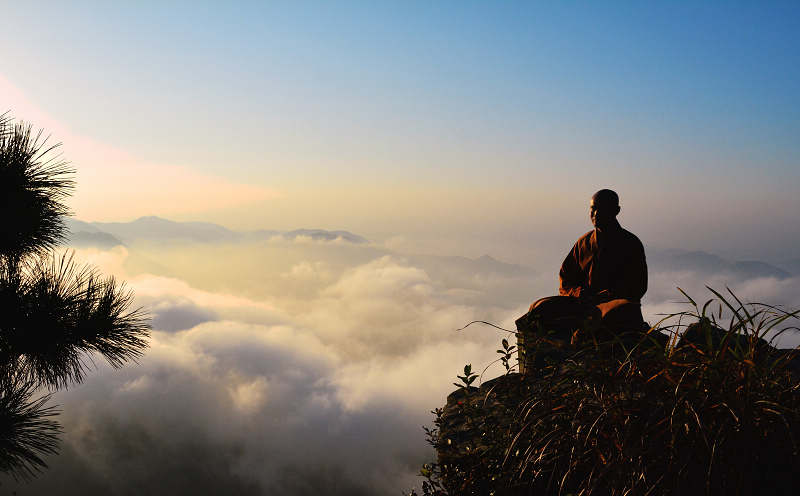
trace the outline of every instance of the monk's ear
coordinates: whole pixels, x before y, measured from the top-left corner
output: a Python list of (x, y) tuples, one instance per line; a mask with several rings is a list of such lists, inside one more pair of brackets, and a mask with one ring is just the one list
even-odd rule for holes
[(620, 213), (621, 209), (621, 208), (618, 204), (615, 208), (615, 215), (618, 215)]

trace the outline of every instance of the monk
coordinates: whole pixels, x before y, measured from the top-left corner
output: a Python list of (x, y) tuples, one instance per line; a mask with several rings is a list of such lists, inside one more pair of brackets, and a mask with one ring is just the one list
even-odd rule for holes
[(559, 273), (559, 296), (543, 298), (533, 303), (528, 313), (517, 321), (518, 330), (529, 332), (534, 321), (551, 331), (572, 333), (571, 342), (576, 340), (576, 331), (586, 320), (599, 319), (605, 327), (614, 332), (642, 329), (645, 324), (642, 317), (640, 303), (647, 289), (647, 269), (644, 249), (640, 240), (632, 233), (622, 228), (617, 220), (620, 209), (618, 194), (608, 189), (602, 189), (592, 196), (590, 204), (590, 219), (595, 228), (579, 238), (564, 260)]
[(618, 299), (624, 299), (639, 304), (647, 289), (647, 269), (644, 249), (640, 240), (632, 233), (622, 228), (616, 218), (621, 210), (617, 193), (608, 189), (602, 189), (593, 195), (590, 204), (590, 218), (595, 229), (581, 236), (566, 257), (559, 273), (560, 282), (559, 295), (585, 298), (596, 303), (602, 303)]

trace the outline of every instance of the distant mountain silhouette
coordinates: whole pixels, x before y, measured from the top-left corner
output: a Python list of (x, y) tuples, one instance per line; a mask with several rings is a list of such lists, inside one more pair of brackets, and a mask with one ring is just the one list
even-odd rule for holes
[(466, 274), (479, 275), (500, 274), (506, 276), (529, 276), (535, 274), (535, 270), (527, 266), (503, 262), (488, 255), (484, 255), (474, 259), (460, 256), (417, 255), (409, 257), (412, 262), (425, 268), (427, 272), (435, 274), (439, 277), (446, 277), (446, 272), (452, 272), (456, 274)]
[(94, 232), (78, 231), (76, 232), (70, 232), (68, 239), (68, 244), (75, 247), (87, 247), (91, 246), (101, 248), (113, 248), (114, 246), (125, 245), (122, 241), (110, 234), (105, 232)]
[[(298, 229), (287, 231), (272, 230), (234, 231), (217, 224), (202, 222), (178, 222), (152, 216), (138, 218), (131, 222), (91, 223), (69, 218), (65, 222), (70, 232), (69, 243), (74, 246), (92, 246), (107, 248), (136, 241), (183, 241), (207, 243), (267, 240), (278, 237), (288, 240), (306, 238), (320, 242), (341, 241), (352, 244), (366, 244), (370, 242), (364, 237), (344, 230)], [(791, 260), (775, 265), (761, 261), (732, 261), (708, 252), (672, 249), (668, 250), (647, 250), (649, 272), (685, 271), (702, 275), (727, 274), (738, 279), (749, 279), (761, 277), (787, 278), (800, 274), (800, 259)], [(465, 273), (476, 275), (498, 274), (508, 276), (522, 276), (534, 274), (534, 270), (527, 266), (502, 262), (486, 255), (474, 259), (458, 256), (412, 255), (409, 260), (429, 272), (445, 278)]]
[(800, 275), (800, 259), (794, 259), (779, 263), (778, 265), (782, 268), (789, 272), (793, 275)]
[(369, 242), (366, 238), (348, 231), (339, 230), (331, 231), (320, 229), (298, 229), (290, 231), (264, 230), (251, 231), (242, 233), (244, 239), (257, 240), (269, 239), (278, 236), (288, 240), (293, 240), (302, 237), (309, 238), (315, 241), (335, 241), (339, 239), (348, 242), (356, 244), (365, 244)]
[(200, 222), (177, 222), (152, 216), (138, 218), (134, 221), (125, 223), (116, 222), (112, 223), (100, 223), (96, 222), (92, 224), (102, 231), (107, 232), (123, 240), (145, 239), (164, 240), (182, 240), (202, 242), (232, 241), (238, 237), (236, 233), (222, 226), (210, 223)]
[(665, 250), (655, 251), (648, 252), (648, 264), (650, 271), (688, 271), (702, 275), (711, 274), (729, 274), (738, 278), (747, 279), (762, 277), (772, 277), (780, 279), (791, 277), (792, 273), (767, 263), (759, 261), (730, 261), (716, 255), (701, 251)]
[(91, 246), (105, 249), (124, 244), (121, 240), (109, 233), (102, 231), (97, 227), (89, 223), (67, 217), (64, 218), (68, 233), (67, 240), (67, 244), (76, 247), (87, 247)]
[(77, 232), (86, 232), (95, 233), (101, 231), (97, 227), (89, 223), (82, 221), (69, 217), (64, 217), (64, 223), (66, 227), (70, 233)]
[(353, 243), (360, 244), (369, 242), (366, 238), (360, 236), (346, 231), (336, 230), (338, 231), (329, 231), (318, 229), (299, 229), (284, 233), (283, 236), (289, 239), (294, 239), (298, 237), (309, 237), (314, 240), (323, 241), (333, 241), (339, 239)]
[(740, 261), (734, 263), (734, 272), (744, 275), (746, 277), (774, 277), (780, 279), (791, 277), (792, 274), (777, 267), (760, 261)]
[(240, 232), (231, 230), (217, 224), (202, 222), (177, 222), (154, 216), (147, 216), (128, 222), (113, 222), (109, 223), (95, 222), (89, 223), (73, 219), (65, 219), (70, 232), (69, 243), (79, 246), (88, 245), (107, 247), (139, 240), (162, 241), (189, 241), (207, 243), (270, 239), (277, 236), (290, 240), (300, 237), (307, 237), (316, 241), (333, 241), (341, 239), (346, 242), (357, 244), (365, 244), (369, 241), (361, 236), (342, 230), (331, 231), (320, 229), (300, 229), (289, 231), (263, 230)]

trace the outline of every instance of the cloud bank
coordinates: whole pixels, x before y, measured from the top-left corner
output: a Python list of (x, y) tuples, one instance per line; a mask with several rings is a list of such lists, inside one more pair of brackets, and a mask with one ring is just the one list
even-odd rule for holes
[[(474, 319), (488, 320), (509, 328), (533, 299), (555, 292), (557, 267), (525, 267), (483, 258), (399, 255), (380, 247), (307, 240), (272, 239), (267, 241), (210, 244), (183, 243), (78, 249), (76, 256), (126, 280), (153, 317), (154, 331), (149, 351), (139, 364), (114, 370), (103, 364), (82, 384), (55, 395), (65, 429), (61, 454), (47, 460), (52, 467), (29, 485), (2, 481), (22, 495), (53, 491), (63, 494), (167, 494), (182, 493), (307, 495), (316, 494), (396, 494), (417, 484), (418, 465), (433, 458), (420, 427), (431, 423), (429, 410), (442, 405), (458, 370), (467, 362), (479, 370), (494, 359), (494, 349), (504, 333), (477, 325), (456, 333), (455, 329)], [(725, 272), (711, 273), (652, 257), (649, 292), (642, 307), (647, 318), (686, 307), (671, 302), (681, 299), (675, 285), (702, 301), (706, 284), (719, 288), (729, 285), (743, 298), (800, 307), (800, 277)], [(503, 372), (497, 365), (486, 372), (484, 380)], [(784, 345), (800, 344), (794, 335)]]

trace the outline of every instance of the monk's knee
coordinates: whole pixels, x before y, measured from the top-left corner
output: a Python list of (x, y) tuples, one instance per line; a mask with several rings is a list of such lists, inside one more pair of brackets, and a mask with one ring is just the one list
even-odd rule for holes
[(638, 302), (622, 299), (617, 299), (603, 304), (597, 305), (601, 312), (601, 318), (606, 325), (628, 327), (633, 328), (640, 327), (644, 321), (641, 311), (641, 306)]

